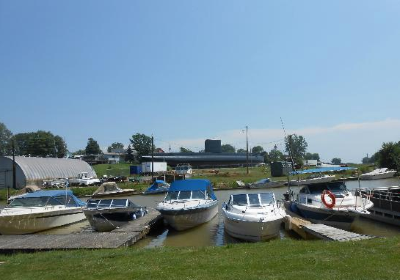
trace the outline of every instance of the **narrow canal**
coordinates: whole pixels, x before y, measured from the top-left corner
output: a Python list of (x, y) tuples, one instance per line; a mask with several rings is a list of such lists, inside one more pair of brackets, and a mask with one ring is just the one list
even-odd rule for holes
[[(140, 248), (150, 248), (162, 246), (208, 246), (219, 245), (241, 242), (225, 234), (223, 220), (220, 210), (219, 214), (209, 222), (195, 228), (185, 231), (178, 232), (166, 226), (153, 231), (144, 239), (135, 244), (133, 247)], [(352, 231), (359, 233), (385, 237), (400, 235), (400, 228), (362, 218), (358, 218), (353, 224)], [(222, 203), (228, 201), (230, 194), (243, 193), (274, 192), (277, 200), (283, 200), (283, 194), (287, 191), (287, 187), (281, 187), (272, 189), (258, 189), (220, 190), (215, 192), (219, 202), (219, 209), (221, 209)], [(43, 234), (49, 233), (54, 234), (62, 234), (75, 233), (84, 230), (91, 230), (88, 222), (85, 221), (75, 224), (43, 232)], [(140, 205), (155, 208), (158, 203), (163, 200), (164, 194), (146, 196), (142, 195), (137, 195), (129, 197), (131, 200)], [(361, 181), (361, 188), (371, 188), (400, 185), (400, 181), (398, 178), (381, 180)], [(359, 181), (348, 181), (346, 184), (347, 188), (354, 193), (355, 189), (359, 188)], [(282, 227), (279, 238), (298, 238), (296, 235), (288, 233)], [(296, 195), (300, 187), (291, 187)]]

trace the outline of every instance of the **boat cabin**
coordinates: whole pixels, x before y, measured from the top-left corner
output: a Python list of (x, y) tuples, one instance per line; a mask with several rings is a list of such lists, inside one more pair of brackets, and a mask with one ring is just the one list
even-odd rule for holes
[(306, 185), (300, 189), (299, 194), (314, 195), (321, 195), (324, 190), (328, 190), (332, 192), (337, 198), (343, 198), (345, 194), (349, 192), (344, 182), (328, 182), (330, 183), (326, 183), (314, 184)]
[(312, 204), (321, 205), (321, 194), (326, 190), (330, 191), (334, 195), (336, 199), (344, 199), (347, 197), (351, 198), (351, 193), (347, 189), (346, 185), (341, 181), (339, 182), (333, 182), (313, 184), (306, 185), (301, 188), (298, 195), (297, 199), (300, 203), (307, 204)]

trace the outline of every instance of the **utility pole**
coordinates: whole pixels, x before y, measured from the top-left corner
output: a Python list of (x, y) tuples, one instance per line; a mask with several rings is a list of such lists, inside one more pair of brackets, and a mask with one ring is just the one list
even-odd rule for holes
[[(12, 169), (13, 185), (13, 189), (17, 189), (16, 178), (16, 172), (15, 155), (15, 143), (13, 139), (12, 141), (12, 159), (13, 157)], [(8, 202), (9, 196), (9, 188), (8, 186), (7, 200)]]
[(248, 126), (246, 126), (246, 160), (247, 174), (249, 174), (249, 156), (248, 141)]
[(152, 141), (151, 144), (151, 148), (152, 164), (151, 172), (152, 176), (152, 181), (154, 181), (154, 138), (152, 134), (151, 141)]

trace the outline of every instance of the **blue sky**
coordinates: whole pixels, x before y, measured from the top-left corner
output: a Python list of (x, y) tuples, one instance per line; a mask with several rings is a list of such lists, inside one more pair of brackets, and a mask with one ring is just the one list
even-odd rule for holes
[(182, 146), (195, 150), (204, 149), (204, 139), (217, 138), (238, 148), (245, 148), (244, 126), (248, 125), (250, 146), (261, 145), (269, 151), (276, 142), (281, 150), (283, 135), (280, 118), (282, 118), (287, 132), (303, 135), (309, 144), (309, 152), (318, 152), (323, 160), (328, 161), (338, 156), (344, 161), (360, 162), (365, 155), (375, 153), (384, 142), (400, 141), (400, 2), (392, 0), (372, 1), (365, 0), (341, 1), (145, 1), (0, 1), (0, 120), (14, 133), (45, 130), (64, 137), (70, 151), (85, 148), (89, 136), (98, 141), (102, 148), (114, 142), (130, 143), (128, 139), (135, 133), (154, 134), (157, 146), (176, 151)]

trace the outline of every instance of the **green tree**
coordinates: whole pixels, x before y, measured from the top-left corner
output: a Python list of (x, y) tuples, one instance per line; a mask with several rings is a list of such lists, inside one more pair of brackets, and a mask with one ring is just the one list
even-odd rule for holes
[(194, 152), (189, 149), (182, 147), (180, 147), (180, 153), (192, 153)]
[(134, 157), (132, 147), (131, 149), (131, 145), (128, 145), (127, 151), (125, 156), (125, 160), (126, 162), (130, 162), (130, 163), (134, 161)]
[(61, 158), (65, 157), (67, 154), (67, 146), (64, 140), (59, 136), (54, 136), (54, 141), (56, 149), (56, 157)]
[(221, 145), (221, 152), (226, 153), (235, 153), (236, 149), (232, 145), (228, 144), (225, 144)]
[(381, 148), (377, 153), (377, 160), (378, 164), (381, 168), (385, 167), (390, 169), (394, 169), (398, 171), (400, 171), (400, 142), (397, 143), (391, 142), (387, 143), (383, 143), (383, 144)]
[(72, 153), (74, 155), (85, 155), (86, 154), (86, 150), (82, 149), (80, 149)]
[(67, 150), (67, 146), (60, 136), (54, 136), (51, 132), (38, 130), (40, 131), (34, 132), (16, 134), (14, 137), (16, 145), (16, 150), (18, 155), (25, 156), (50, 157), (61, 157), (65, 156)]
[(308, 145), (304, 137), (295, 134), (291, 135), (288, 135), (285, 139), (285, 148), (287, 153), (292, 157), (294, 161), (298, 163), (302, 163), (302, 159), (306, 156), (305, 155)]
[(307, 152), (305, 155), (304, 159), (309, 160), (318, 160), (319, 162), (320, 158), (320, 157), (318, 153), (311, 153)]
[(237, 153), (240, 154), (246, 153), (246, 150), (244, 149), (239, 149), (238, 148)]
[(263, 147), (259, 146), (256, 146), (252, 148), (252, 153), (255, 154), (260, 154), (264, 152), (264, 151)]
[(341, 159), (339, 158), (334, 158), (331, 160), (332, 164), (338, 165), (341, 164)]
[(280, 161), (285, 160), (284, 157), (283, 153), (277, 149), (277, 147), (275, 144), (274, 149), (271, 150), (269, 154), (269, 161), (272, 162)]
[(13, 135), (11, 131), (9, 130), (8, 129), (5, 124), (0, 122), (0, 156), (11, 155), (12, 153), (12, 137)]
[(125, 146), (121, 143), (119, 142), (115, 142), (113, 143), (107, 148), (107, 152), (111, 152), (114, 149), (123, 149), (124, 147)]
[(144, 134), (136, 133), (130, 140), (133, 149), (136, 150), (138, 159), (139, 162), (143, 161), (142, 160), (142, 156), (149, 155), (151, 154), (152, 148), (152, 138)]
[(102, 154), (102, 152), (97, 141), (92, 138), (89, 138), (88, 141), (87, 145), (85, 149), (85, 151), (87, 155), (95, 155)]

